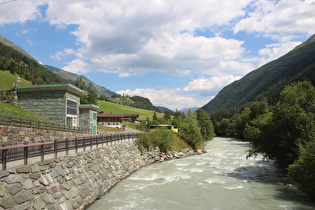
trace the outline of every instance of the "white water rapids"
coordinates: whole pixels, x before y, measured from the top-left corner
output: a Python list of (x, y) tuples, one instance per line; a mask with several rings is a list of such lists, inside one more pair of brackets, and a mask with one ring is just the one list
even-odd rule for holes
[(139, 170), (126, 179), (117, 184), (112, 190), (91, 206), (89, 210), (98, 210), (109, 209), (114, 210), (137, 209), (193, 209), (215, 209), (219, 210), (240, 209), (244, 210), (249, 209), (315, 209), (315, 203), (307, 196), (292, 185), (287, 184), (281, 172), (276, 169), (272, 161), (263, 161), (261, 157), (246, 159), (246, 150), (250, 148), (248, 143), (236, 139), (215, 137), (212, 141), (208, 142), (206, 147), (207, 153), (200, 155), (181, 159), (173, 160), (148, 166)]

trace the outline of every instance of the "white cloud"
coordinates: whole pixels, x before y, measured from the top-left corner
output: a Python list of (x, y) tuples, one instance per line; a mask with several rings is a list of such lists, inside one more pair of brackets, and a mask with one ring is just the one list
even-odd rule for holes
[(216, 76), (209, 78), (199, 78), (194, 80), (190, 82), (189, 83), (183, 90), (189, 92), (193, 92), (191, 91), (197, 92), (201, 92), (201, 95), (216, 95), (223, 87), (228, 85), (236, 80), (238, 80), (242, 77), (239, 76), (227, 75), (223, 76)]
[(28, 20), (34, 20), (39, 17), (41, 17), (41, 15), (38, 9), (38, 5), (39, 5), (43, 4), (41, 0), (34, 0), (30, 1), (18, 1), (12, 2), (5, 4), (0, 5), (0, 25), (12, 23), (23, 23), (27, 21)]
[[(197, 0), (193, 2), (188, 0), (177, 2), (165, 0), (129, 0), (117, 2), (113, 0), (103, 1), (92, 0), (88, 2), (79, 0), (70, 2), (48, 1), (47, 19), (52, 24), (64, 26), (71, 24), (79, 25), (73, 33), (84, 46), (81, 50), (83, 56), (91, 61), (100, 71), (115, 73), (124, 76), (144, 73), (152, 70), (179, 75), (185, 75), (194, 73), (217, 74), (217, 72), (212, 72), (208, 70), (219, 71), (224, 71), (224, 69), (217, 68), (221, 63), (240, 58), (244, 50), (241, 41), (217, 37), (209, 38), (194, 36), (194, 30), (200, 28), (210, 28), (215, 25), (227, 24), (235, 18), (244, 15), (243, 9), (250, 1), (235, 2), (234, 0), (210, 1)], [(188, 67), (192, 71), (187, 71)]]
[(63, 49), (65, 50), (61, 52), (57, 52), (53, 55), (50, 57), (53, 58), (55, 60), (60, 60), (65, 57), (69, 57), (68, 56), (76, 54), (76, 51), (72, 49), (68, 48), (65, 48), (67, 49)]
[(259, 51), (260, 58), (259, 65), (260, 66), (278, 58), (284, 55), (298, 45), (302, 43), (300, 42), (287, 42), (285, 43), (278, 43), (267, 45), (266, 48), (264, 48), (260, 50)]
[(88, 63), (87, 63), (84, 61), (79, 59), (75, 59), (70, 62), (68, 62), (66, 66), (61, 69), (77, 74), (80, 73), (85, 73), (89, 71), (88, 67)]
[(257, 32), (262, 33), (265, 35), (281, 41), (286, 41), (292, 39), (292, 34), (300, 33), (309, 36), (315, 33), (315, 27), (314, 29), (315, 21), (315, 1), (311, 0), (307, 1), (295, 0), (282, 0), (278, 1), (270, 0), (259, 0), (253, 2), (254, 11), (250, 11), (247, 17), (239, 21), (236, 25), (234, 29), (234, 33), (238, 33), (240, 31), (253, 32)]
[(193, 97), (189, 96), (181, 95), (179, 90), (169, 89), (163, 89), (159, 90), (151, 89), (140, 89), (130, 90), (129, 89), (125, 90), (117, 91), (117, 93), (122, 95), (123, 94), (132, 96), (137, 95), (145, 97), (149, 99), (152, 103), (153, 104), (157, 106), (161, 105), (171, 109), (173, 110), (187, 108), (196, 107), (200, 107), (204, 105), (210, 100), (209, 98), (205, 99), (196, 99)]

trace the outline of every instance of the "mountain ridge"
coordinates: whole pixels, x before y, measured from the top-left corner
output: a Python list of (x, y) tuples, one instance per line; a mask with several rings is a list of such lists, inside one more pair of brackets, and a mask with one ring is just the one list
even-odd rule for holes
[(264, 97), (272, 104), (278, 100), (281, 90), (288, 84), (306, 79), (311, 81), (315, 85), (315, 35), (313, 35), (305, 42), (299, 45), (289, 52), (279, 58), (268, 63), (249, 73), (240, 79), (226, 86), (219, 92), (217, 96), (201, 108), (210, 113), (215, 113), (224, 109), (228, 109), (238, 107), (247, 103), (248, 102), (258, 100)]
[(28, 57), (37, 61), (37, 62), (39, 62), (24, 50), (24, 49), (17, 45), (16, 44), (5, 37), (1, 35), (0, 36), (0, 43), (6, 44), (5, 45), (10, 47), (18, 51)]
[(80, 77), (81, 77), (84, 82), (88, 85), (91, 83), (94, 88), (95, 88), (97, 95), (100, 95), (108, 97), (115, 95), (116, 93), (102, 86), (100, 86), (95, 83), (87, 78), (87, 77), (63, 70), (49, 65), (45, 65), (45, 67), (59, 76), (68, 82), (74, 84), (77, 78)]

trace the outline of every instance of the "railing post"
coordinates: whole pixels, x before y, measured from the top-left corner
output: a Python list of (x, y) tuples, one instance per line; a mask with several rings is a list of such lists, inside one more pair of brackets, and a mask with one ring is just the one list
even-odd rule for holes
[[(44, 144), (43, 144), (40, 146), (41, 160), (42, 161), (44, 161)], [(42, 140), (41, 143), (45, 143), (44, 142), (44, 140)]]
[[(27, 165), (28, 161), (28, 147), (24, 147), (24, 165)], [(27, 143), (29, 142), (24, 142), (25, 145), (29, 144)]]
[(84, 135), (83, 140), (83, 148), (85, 153), (86, 149), (85, 146), (86, 148), (86, 144), (85, 140), (86, 142), (86, 137)]
[[(6, 150), (2, 150), (2, 170), (6, 170), (7, 156), (7, 148)], [(2, 146), (5, 147), (6, 147), (6, 143), (3, 143)]]
[(90, 138), (90, 150), (92, 150), (92, 140), (93, 140), (91, 135)]
[(66, 155), (68, 155), (69, 147), (69, 140), (67, 137), (65, 141), (65, 145), (66, 149), (65, 147), (66, 151)]
[(96, 136), (96, 148), (100, 147), (98, 145), (98, 136)]
[(75, 137), (75, 153), (79, 152), (78, 151), (78, 139), (79, 138)]
[(57, 139), (55, 139), (54, 142), (54, 150), (55, 158), (57, 158), (58, 148), (57, 149), (58, 145)]

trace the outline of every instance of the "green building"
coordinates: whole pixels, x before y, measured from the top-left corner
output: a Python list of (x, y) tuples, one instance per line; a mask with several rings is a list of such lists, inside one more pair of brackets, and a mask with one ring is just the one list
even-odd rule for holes
[[(78, 127), (88, 127), (94, 130), (92, 125), (97, 124), (97, 118), (94, 122), (94, 112), (96, 116), (96, 111), (99, 106), (91, 105), (87, 105), (89, 106), (82, 105), (82, 112), (80, 110), (81, 107), (80, 102), (80, 97), (84, 92), (84, 91), (70, 84), (51, 84), (47, 85), (37, 85), (19, 86), (17, 87), (18, 101), (19, 106), (24, 109), (28, 110), (41, 116), (55, 123)], [(92, 133), (96, 135), (96, 131)], [(79, 115), (82, 113), (82, 117)], [(86, 115), (90, 115), (89, 117)]]

